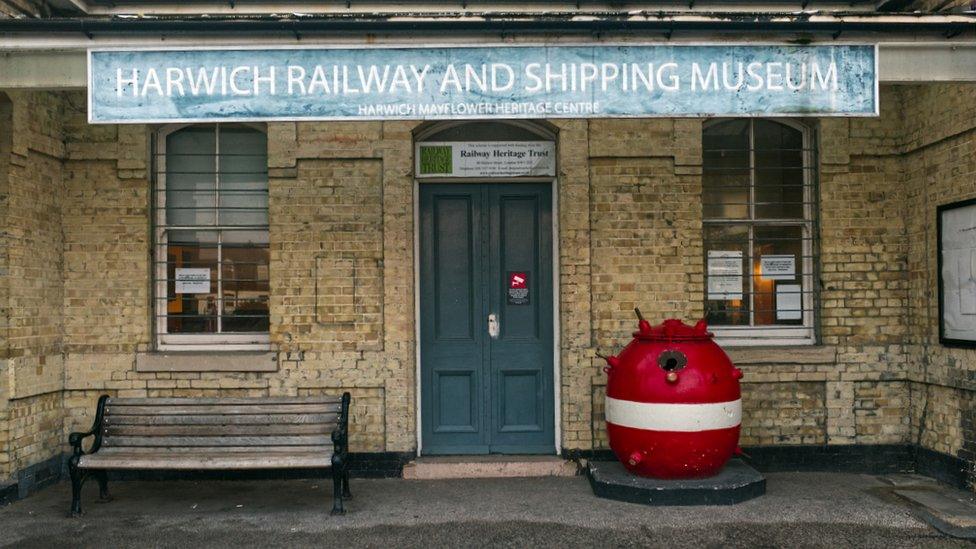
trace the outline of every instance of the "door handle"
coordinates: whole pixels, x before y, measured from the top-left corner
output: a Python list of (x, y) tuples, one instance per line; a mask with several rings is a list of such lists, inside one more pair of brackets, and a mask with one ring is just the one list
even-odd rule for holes
[(488, 315), (488, 334), (491, 339), (497, 339), (500, 331), (500, 327), (498, 319), (496, 314), (492, 313)]

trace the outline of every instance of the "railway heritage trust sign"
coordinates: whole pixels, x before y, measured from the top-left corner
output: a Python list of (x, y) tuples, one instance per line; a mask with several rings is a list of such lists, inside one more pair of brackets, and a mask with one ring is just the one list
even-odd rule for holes
[(223, 49), (93, 50), (89, 52), (89, 120), (93, 123), (137, 123), (182, 121), (394, 119), (577, 118), (780, 115), (785, 116), (875, 116), (878, 112), (876, 47), (867, 45), (800, 46), (796, 45), (714, 45), (552, 46), (455, 47)]

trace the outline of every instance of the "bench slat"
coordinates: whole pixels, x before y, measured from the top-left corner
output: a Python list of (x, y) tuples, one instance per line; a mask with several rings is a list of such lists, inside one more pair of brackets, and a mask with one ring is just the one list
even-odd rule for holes
[(205, 447), (170, 447), (166, 448), (129, 446), (125, 447), (102, 447), (95, 455), (110, 454), (142, 454), (165, 455), (187, 453), (207, 453), (212, 454), (235, 453), (272, 453), (276, 454), (285, 453), (308, 453), (331, 454), (333, 450), (332, 445), (317, 445), (315, 446), (227, 446)]
[(195, 446), (302, 446), (332, 445), (331, 437), (327, 435), (307, 436), (157, 436), (112, 436), (103, 438), (103, 445), (116, 447), (135, 446), (167, 447), (174, 446), (184, 447)]
[(110, 425), (103, 432), (110, 437), (122, 436), (241, 436), (280, 435), (302, 435), (309, 434), (313, 435), (332, 434), (332, 427), (321, 424), (302, 424), (292, 425), (286, 424), (258, 425)]
[(331, 465), (331, 454), (317, 453), (306, 453), (273, 455), (227, 454), (215, 455), (202, 453), (198, 454), (163, 455), (157, 454), (130, 454), (116, 453), (103, 455), (98, 453), (82, 457), (79, 466), (86, 469), (164, 469), (177, 470), (208, 469), (212, 470), (233, 469), (258, 469), (314, 467), (327, 467)]
[(338, 424), (339, 414), (331, 412), (319, 414), (261, 414), (215, 415), (206, 414), (192, 415), (115, 415), (107, 416), (104, 421), (106, 425), (254, 425), (297, 424), (320, 424), (333, 427)]
[(217, 415), (272, 414), (318, 414), (340, 411), (340, 404), (287, 404), (267, 405), (263, 404), (251, 405), (165, 405), (161, 406), (151, 405), (138, 406), (134, 405), (115, 405), (110, 403), (106, 405), (105, 412), (107, 416), (120, 415), (194, 415), (198, 414)]
[(178, 406), (189, 405), (261, 405), (284, 404), (335, 404), (341, 402), (341, 396), (322, 395), (324, 396), (294, 397), (262, 397), (240, 398), (204, 397), (158, 398), (110, 398), (107, 405), (130, 406), (143, 406), (147, 405), (162, 406), (174, 405)]

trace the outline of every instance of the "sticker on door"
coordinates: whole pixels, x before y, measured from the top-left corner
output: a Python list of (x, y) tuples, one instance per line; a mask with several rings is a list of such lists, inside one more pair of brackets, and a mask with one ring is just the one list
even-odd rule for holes
[(509, 305), (525, 305), (529, 304), (529, 299), (528, 276), (527, 272), (520, 272), (510, 271), (508, 274), (508, 286), (507, 301)]

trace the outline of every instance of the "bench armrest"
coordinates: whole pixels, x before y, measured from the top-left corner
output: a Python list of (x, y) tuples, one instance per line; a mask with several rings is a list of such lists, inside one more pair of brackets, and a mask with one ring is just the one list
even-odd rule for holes
[(100, 448), (102, 440), (102, 427), (104, 415), (105, 404), (109, 397), (108, 395), (102, 395), (98, 400), (94, 422), (90, 430), (85, 432), (73, 432), (69, 434), (68, 440), (69, 444), (73, 449), (73, 456), (80, 456), (85, 454), (82, 448), (82, 444), (85, 438), (92, 436), (96, 437), (92, 446), (88, 453), (94, 453)]

